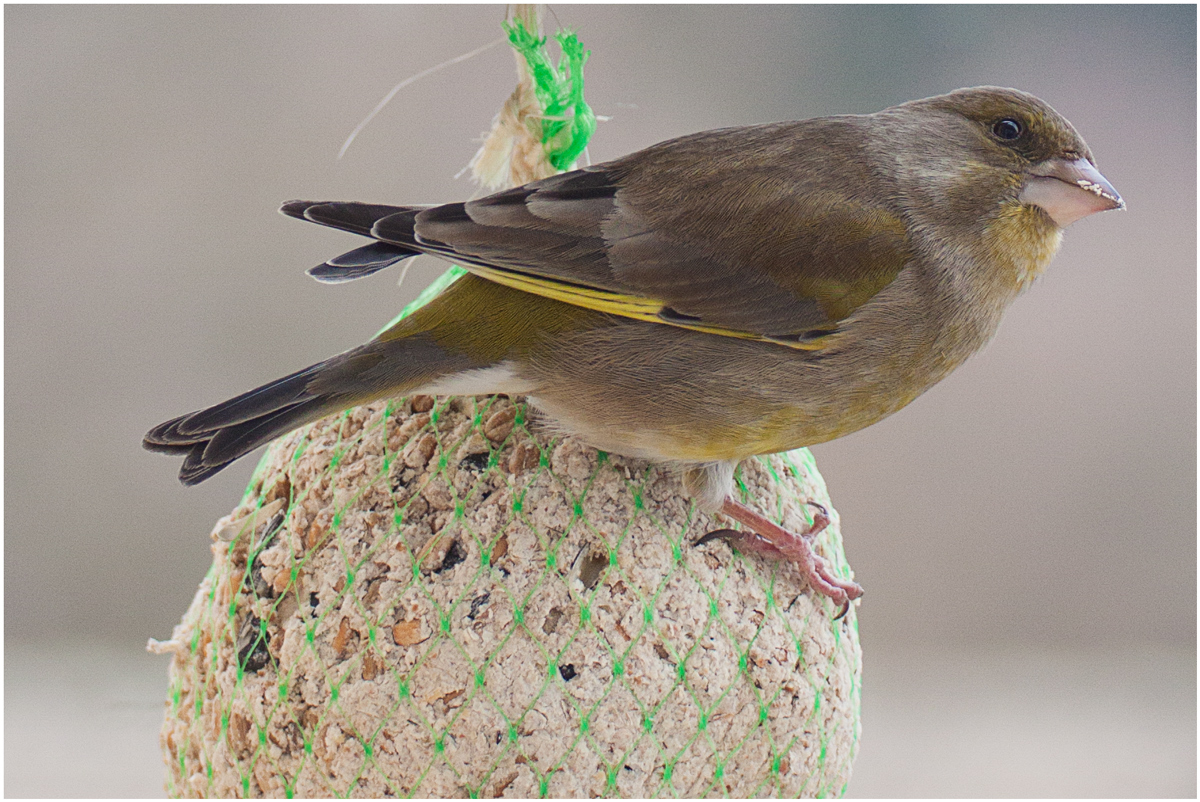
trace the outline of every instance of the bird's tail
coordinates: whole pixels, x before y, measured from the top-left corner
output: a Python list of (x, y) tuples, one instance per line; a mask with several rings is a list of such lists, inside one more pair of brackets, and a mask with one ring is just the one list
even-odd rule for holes
[(284, 203), (279, 211), (285, 215), (378, 240), (379, 234), (374, 228), (382, 221), (387, 221), (387, 241), (376, 241), (333, 258), (307, 271), (310, 276), (324, 283), (340, 283), (364, 277), (384, 269), (400, 261), (431, 250), (418, 242), (414, 231), (416, 214), (429, 207), (421, 206), (393, 206), (352, 202), (335, 202), (294, 200)]
[(204, 481), (250, 451), (291, 430), (347, 408), (381, 398), (413, 392), (443, 376), (471, 366), (452, 356), (425, 337), (416, 336), (386, 342), (375, 340), (206, 409), (167, 421), (147, 432), (142, 445), (150, 451), (185, 455), (179, 478), (187, 486)]

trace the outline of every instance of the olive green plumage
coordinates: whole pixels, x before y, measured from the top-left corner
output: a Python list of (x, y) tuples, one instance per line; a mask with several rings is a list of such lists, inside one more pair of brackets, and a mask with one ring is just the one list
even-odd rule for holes
[(181, 480), (197, 483), (274, 436), (327, 414), (379, 397), (412, 393), (524, 393), (556, 425), (600, 448), (688, 467), (698, 501), (715, 509), (728, 492), (728, 466), (745, 457), (822, 442), (862, 428), (903, 407), (989, 340), (1009, 302), (1042, 271), (1058, 247), (1062, 227), (1087, 214), (1124, 205), (1094, 166), (1090, 150), (1071, 125), (1044, 102), (1015, 90), (982, 87), (904, 104), (873, 114), (721, 129), (670, 140), (631, 155), (465, 203), (420, 207), (294, 201), (284, 205), (283, 213), (373, 238), (374, 242), (309, 271), (323, 282), (359, 278), (421, 252), (446, 257), (472, 272), (371, 342), (215, 407), (167, 422), (146, 435), (147, 448), (186, 455)]

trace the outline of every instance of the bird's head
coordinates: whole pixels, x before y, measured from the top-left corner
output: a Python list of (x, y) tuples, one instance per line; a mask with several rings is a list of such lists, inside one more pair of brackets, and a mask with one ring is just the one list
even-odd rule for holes
[(993, 87), (974, 87), (907, 103), (882, 112), (892, 133), (903, 141), (898, 162), (902, 182), (911, 187), (925, 183), (925, 190), (914, 190), (941, 222), (981, 223), (1003, 208), (1015, 204), (1040, 209), (1059, 229), (1096, 212), (1124, 208), (1124, 201), (1096, 167), (1089, 147), (1070, 122), (1039, 98), (1017, 90)]

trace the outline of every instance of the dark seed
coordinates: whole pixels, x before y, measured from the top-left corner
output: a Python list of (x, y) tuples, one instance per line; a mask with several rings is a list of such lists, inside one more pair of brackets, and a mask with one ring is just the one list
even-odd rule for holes
[(238, 659), (245, 672), (257, 672), (268, 664), (270, 656), (266, 637), (260, 630), (261, 624), (260, 620), (253, 616), (248, 616), (240, 629), (237, 643), (238, 647)]
[(490, 592), (486, 592), (472, 600), (470, 610), (467, 617), (474, 621), (481, 610), (481, 608), (487, 604), (490, 598)]
[(476, 472), (481, 471), (487, 468), (489, 460), (489, 452), (482, 452), (480, 453), (470, 454), (464, 457), (460, 462), (460, 466)]
[(434, 569), (434, 573), (440, 573), (449, 569), (465, 561), (467, 557), (467, 553), (465, 549), (458, 540), (454, 540), (451, 544), (444, 557), (440, 567)]

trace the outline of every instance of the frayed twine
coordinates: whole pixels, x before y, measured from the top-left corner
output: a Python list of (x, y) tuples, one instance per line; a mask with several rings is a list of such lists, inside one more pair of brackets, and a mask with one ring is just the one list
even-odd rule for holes
[(523, 6), (516, 10), (513, 21), (504, 26), (517, 60), (518, 84), (494, 119), (492, 128), (468, 166), (477, 182), (493, 191), (542, 179), (573, 168), (595, 129), (596, 117), (583, 98), (583, 66), (589, 55), (573, 32), (560, 32), (556, 37), (563, 53), (556, 67), (546, 51), (546, 38), (540, 35), (540, 7)]

